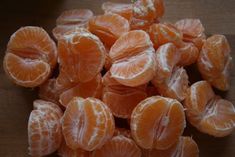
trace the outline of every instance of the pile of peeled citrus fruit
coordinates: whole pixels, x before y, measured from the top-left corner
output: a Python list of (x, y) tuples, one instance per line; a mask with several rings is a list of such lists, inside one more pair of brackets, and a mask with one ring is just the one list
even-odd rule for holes
[[(50, 38), (46, 31), (39, 27), (28, 26), (20, 28), (11, 37), (8, 44), (4, 60), (4, 68), (6, 73), (15, 84), (25, 87), (33, 88), (38, 87), (40, 99), (33, 101), (33, 110), (30, 115), (28, 123), (28, 132), (29, 152), (30, 156), (44, 156), (57, 151), (60, 156), (65, 157), (193, 157), (199, 156), (199, 150), (195, 141), (191, 138), (182, 135), (186, 126), (186, 120), (199, 131), (215, 137), (223, 137), (232, 133), (235, 127), (235, 108), (231, 102), (222, 98), (214, 93), (214, 89), (225, 91), (229, 90), (229, 83), (232, 61), (229, 43), (224, 35), (214, 35), (206, 37), (203, 26), (199, 19), (182, 19), (173, 24), (160, 21), (164, 11), (163, 0), (138, 0), (129, 4), (106, 2), (101, 6), (105, 14), (94, 16), (90, 9), (76, 9), (63, 12), (58, 18), (53, 33), (55, 41)], [(197, 82), (189, 82), (189, 76), (184, 67), (195, 66), (194, 70), (199, 71), (202, 79)], [(117, 125), (120, 121), (125, 121), (127, 126)]]

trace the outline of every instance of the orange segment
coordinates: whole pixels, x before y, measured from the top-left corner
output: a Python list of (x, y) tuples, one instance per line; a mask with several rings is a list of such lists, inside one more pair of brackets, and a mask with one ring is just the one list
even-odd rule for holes
[(198, 147), (196, 143), (193, 139), (189, 137), (185, 137), (181, 136), (178, 142), (171, 147), (165, 150), (159, 150), (155, 149), (151, 150), (144, 150), (143, 153), (143, 157), (199, 157), (199, 151)]
[(83, 29), (78, 29), (78, 30), (71, 32), (67, 34), (62, 38), (58, 41), (58, 47), (60, 66), (60, 73), (57, 79), (62, 79), (65, 77), (69, 78), (69, 81), (73, 83), (84, 82), (90, 81), (92, 79), (101, 71), (104, 65), (105, 61), (105, 49), (102, 43), (99, 39), (99, 38), (94, 35)]
[(131, 31), (125, 34), (119, 38), (111, 48), (109, 55), (113, 62), (112, 66), (110, 70), (111, 74), (111, 76), (115, 79), (120, 83), (124, 85), (133, 87), (145, 84), (152, 79), (155, 71), (155, 56), (153, 47), (149, 37), (148, 34), (143, 31), (139, 30), (135, 30), (137, 31)]
[(174, 45), (178, 47), (181, 46), (183, 37), (183, 35), (177, 28), (170, 24), (164, 24), (158, 23), (160, 24), (153, 24), (149, 29), (149, 34), (152, 41), (154, 45), (155, 49), (162, 45), (170, 42), (174, 44)]
[(26, 87), (34, 87), (39, 85), (43, 83), (49, 76), (51, 72), (50, 65), (47, 63), (41, 60), (37, 60), (27, 59), (22, 58), (12, 53), (7, 53), (4, 58), (4, 69), (7, 74), (12, 81), (17, 84)]
[(60, 145), (62, 138), (60, 119), (63, 113), (57, 105), (50, 102), (48, 102), (41, 100), (36, 100), (34, 103), (34, 110), (31, 112), (28, 123), (28, 134), (29, 150), (29, 154), (32, 156), (44, 156), (52, 153), (58, 149)]
[(51, 73), (56, 64), (57, 60), (57, 53), (55, 44), (46, 32), (41, 28), (37, 27), (27, 26), (28, 27), (23, 27), (16, 31), (11, 37), (7, 47), (6, 54), (4, 58), (4, 64), (3, 62), (5, 72), (6, 72), (11, 80), (15, 83), (22, 86), (27, 87), (35, 87), (41, 84), (46, 81)]
[(134, 87), (148, 83), (153, 77), (155, 72), (155, 55), (152, 50), (146, 52), (129, 58), (114, 62), (110, 70), (112, 77), (114, 78), (120, 83), (127, 86)]
[(196, 63), (199, 55), (199, 51), (197, 47), (193, 44), (188, 42), (182, 43), (182, 46), (178, 49), (181, 57), (180, 56), (180, 60), (178, 64), (182, 66), (186, 66)]
[(171, 75), (167, 80), (162, 83), (153, 84), (157, 87), (158, 92), (161, 94), (161, 95), (175, 99), (176, 99), (179, 101), (183, 101), (185, 98), (187, 94), (188, 85), (189, 81), (188, 80), (188, 76), (186, 70), (183, 68), (175, 67)]
[(63, 134), (65, 138), (66, 144), (72, 149), (81, 148), (88, 151), (91, 151), (100, 147), (109, 139), (110, 139), (114, 132), (114, 122), (113, 117), (110, 110), (106, 106), (104, 103), (97, 99), (93, 98), (89, 98), (85, 99), (77, 97), (74, 97), (70, 102), (67, 107), (63, 117), (62, 118), (62, 128)]
[(145, 90), (145, 86), (133, 87), (128, 87), (123, 85), (119, 83), (114, 79), (110, 76), (110, 72), (107, 72), (103, 78), (103, 82), (104, 86), (102, 99), (108, 106), (111, 110), (114, 116), (115, 115), (116, 117), (125, 118), (130, 118), (131, 116), (131, 114), (135, 106), (141, 101), (147, 97)]
[(108, 2), (104, 2), (102, 5), (102, 10), (106, 13), (114, 13), (119, 15), (127, 19), (128, 21), (131, 18), (132, 14), (132, 4), (122, 3)]
[(88, 22), (88, 20), (92, 18), (93, 17), (93, 13), (91, 10), (87, 9), (71, 9), (73, 10), (69, 10), (65, 11), (57, 18), (56, 23), (57, 26), (52, 31), (55, 38), (58, 39), (63, 36), (68, 32), (80, 27), (81, 28), (85, 28)]
[(113, 14), (109, 13), (108, 14), (100, 15), (95, 17), (90, 20), (89, 21), (88, 28), (89, 26), (89, 31), (94, 34), (97, 35), (106, 46), (111, 47), (118, 38), (122, 35), (128, 32), (130, 29), (128, 20), (117, 14)]
[(157, 51), (156, 52), (156, 63), (157, 61), (156, 68), (156, 74), (152, 81), (152, 83), (156, 86), (158, 86), (156, 85), (165, 81), (170, 77), (174, 68), (178, 62), (180, 58), (180, 55), (176, 47), (172, 43), (168, 43), (159, 47)]
[(101, 98), (102, 92), (102, 81), (101, 74), (98, 74), (95, 78), (88, 82), (84, 83), (79, 83), (73, 87), (67, 90), (60, 94), (60, 100), (59, 100), (62, 105), (66, 107), (67, 105), (73, 97), (80, 97), (85, 98), (90, 97)]
[(166, 149), (173, 145), (178, 140), (180, 136), (183, 132), (185, 125), (185, 117), (183, 108), (181, 104), (176, 100), (168, 98), (158, 96), (154, 96), (146, 99), (140, 102), (136, 107), (132, 113), (131, 120), (131, 129), (132, 135), (136, 142), (139, 146), (145, 149)]
[(210, 37), (209, 37), (204, 44), (198, 59), (198, 68), (203, 78), (208, 81), (216, 88), (224, 91), (229, 89), (230, 85), (230, 75), (232, 62), (232, 58), (230, 54), (230, 47), (228, 42), (225, 36), (221, 35), (214, 35)]
[(216, 137), (221, 137), (226, 136), (230, 134), (234, 131), (235, 127), (235, 109), (232, 103), (226, 100), (222, 99), (215, 95), (209, 83), (205, 81), (201, 81), (193, 84), (188, 92), (188, 96), (185, 101), (184, 106), (186, 107), (186, 111), (187, 117), (190, 123), (194, 126), (200, 131)]
[(100, 148), (92, 152), (92, 157), (141, 157), (141, 151), (132, 139), (126, 137), (122, 135), (117, 135), (119, 136), (115, 136), (104, 145)]
[(120, 37), (111, 48), (109, 54), (111, 59), (114, 61), (125, 58), (125, 57), (132, 56), (136, 54), (138, 54), (152, 47), (153, 45), (147, 33), (143, 31), (139, 30), (134, 30), (136, 31), (131, 31)]
[(67, 146), (65, 141), (63, 141), (59, 149), (58, 150), (58, 155), (61, 157), (90, 157), (90, 152), (80, 149), (79, 148), (74, 150), (70, 148)]

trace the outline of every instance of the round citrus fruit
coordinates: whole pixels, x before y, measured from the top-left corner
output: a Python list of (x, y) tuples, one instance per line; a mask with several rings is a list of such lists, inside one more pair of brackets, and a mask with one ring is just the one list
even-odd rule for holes
[(174, 44), (170, 43), (168, 43), (159, 47), (157, 51), (156, 52), (156, 59), (157, 63), (156, 66), (156, 73), (153, 79), (152, 78), (152, 82), (156, 87), (157, 85), (157, 84), (161, 83), (167, 80), (171, 75), (174, 68), (177, 64), (179, 62), (180, 56), (179, 52)]
[(163, 97), (159, 96), (154, 96), (146, 99), (140, 102), (132, 112), (131, 121), (131, 128), (132, 136), (136, 142), (139, 146), (145, 149), (166, 149), (170, 147), (175, 144), (183, 132), (186, 124), (183, 106), (177, 100)]
[(80, 148), (88, 151), (92, 151), (100, 147), (111, 138), (114, 132), (114, 120), (110, 110), (104, 103), (97, 99), (93, 98), (88, 98), (84, 99), (79, 97), (74, 97), (69, 103), (62, 118), (62, 130), (66, 143), (71, 149), (75, 149)]
[(89, 26), (89, 31), (98, 36), (101, 40), (106, 46), (111, 47), (118, 38), (122, 35), (128, 32), (130, 29), (128, 20), (121, 16), (117, 14), (107, 13), (107, 14), (96, 16), (90, 20), (89, 21), (88, 28)]
[(188, 78), (188, 76), (186, 70), (183, 68), (175, 67), (170, 77), (168, 78), (163, 82), (158, 84), (154, 84), (160, 94), (160, 95), (175, 99), (176, 99), (179, 101), (183, 101), (187, 95), (187, 89), (189, 88), (188, 83), (189, 83)]
[(56, 46), (53, 40), (49, 36), (44, 29), (39, 27), (27, 26), (19, 29), (12, 35), (8, 43), (3, 65), (4, 65), (4, 69), (6, 73), (12, 81), (18, 85), (26, 87), (34, 87), (38, 86), (47, 80), (51, 73), (57, 62), (57, 53)]
[(74, 150), (70, 148), (67, 146), (65, 141), (64, 140), (61, 144), (59, 149), (58, 150), (58, 155), (61, 157), (90, 157), (90, 153), (91, 152), (87, 151), (80, 149), (79, 148)]
[(74, 98), (72, 97), (80, 97), (85, 98), (90, 97), (101, 98), (102, 92), (102, 79), (101, 74), (98, 74), (97, 76), (90, 81), (83, 83), (79, 83), (73, 87), (67, 90), (66, 90), (60, 94), (60, 100), (59, 100), (62, 105), (66, 107), (69, 102)]
[(232, 58), (230, 54), (230, 47), (228, 42), (225, 36), (221, 35), (213, 35), (207, 39), (203, 46), (198, 59), (198, 68), (203, 78), (212, 84), (217, 89), (225, 91), (229, 89), (230, 85), (230, 75), (232, 64)]
[(155, 49), (156, 49), (160, 46), (164, 44), (169, 43), (169, 42), (174, 44), (174, 45), (178, 47), (181, 46), (182, 42), (183, 36), (182, 32), (180, 31), (174, 26), (170, 24), (164, 24), (160, 23), (158, 24), (153, 24), (149, 29), (149, 34), (152, 41), (154, 45)]
[(153, 77), (155, 73), (155, 63), (156, 65), (155, 57), (154, 48), (153, 50), (152, 43), (148, 35), (146, 32), (139, 30), (134, 30), (136, 31), (131, 31), (125, 34), (118, 39), (111, 48), (109, 55), (113, 62), (113, 63), (110, 69), (111, 75), (114, 79), (115, 79), (120, 83), (124, 85), (133, 87), (145, 84), (150, 81)]
[(103, 84), (104, 86), (102, 99), (104, 102), (104, 103), (108, 105), (112, 112), (116, 117), (123, 118), (130, 118), (133, 110), (138, 103), (143, 100), (147, 97), (147, 95), (145, 91), (145, 84), (144, 86), (136, 87), (131, 87), (125, 86), (119, 83), (114, 79), (110, 76), (110, 72), (107, 72), (103, 78)]
[(192, 138), (188, 137), (181, 136), (177, 143), (172, 146), (169, 148), (165, 150), (159, 150), (155, 149), (151, 150), (144, 150), (143, 153), (143, 157), (199, 157), (199, 151), (198, 147), (196, 143)]
[(28, 134), (29, 150), (29, 154), (32, 156), (44, 156), (52, 153), (58, 149), (61, 143), (62, 137), (60, 119), (61, 118), (63, 113), (62, 112), (60, 108), (56, 104), (49, 102), (41, 100), (38, 100), (34, 101), (34, 110), (31, 112), (28, 123)]
[(69, 10), (65, 11), (57, 18), (56, 23), (57, 26), (52, 31), (55, 38), (58, 39), (64, 35), (68, 32), (76, 29), (77, 28), (86, 28), (87, 26), (88, 20), (92, 18), (93, 17), (93, 13), (91, 10), (87, 9), (71, 9), (73, 10)]
[(100, 148), (99, 148), (92, 152), (92, 157), (141, 157), (141, 151), (139, 147), (137, 146), (133, 140), (122, 135), (118, 135), (113, 137), (111, 137), (113, 138), (106, 143)]
[(60, 73), (57, 79), (63, 79), (64, 77), (69, 78), (69, 81), (74, 83), (83, 82), (87, 82), (93, 79), (102, 69), (104, 65), (105, 61), (105, 49), (102, 43), (97, 36), (94, 35), (84, 29), (76, 29), (78, 30), (74, 31), (68, 33), (62, 38), (58, 41), (58, 49), (60, 68)]
[(216, 137), (222, 137), (230, 134), (234, 131), (235, 127), (235, 109), (232, 103), (219, 97), (215, 95), (209, 83), (205, 81), (200, 81), (195, 83), (189, 88), (188, 95), (184, 103), (184, 107), (186, 108), (186, 113), (188, 121), (200, 131)]
[(108, 2), (104, 2), (102, 5), (102, 10), (106, 13), (114, 13), (119, 15), (127, 19), (128, 21), (132, 16), (132, 4), (122, 3)]

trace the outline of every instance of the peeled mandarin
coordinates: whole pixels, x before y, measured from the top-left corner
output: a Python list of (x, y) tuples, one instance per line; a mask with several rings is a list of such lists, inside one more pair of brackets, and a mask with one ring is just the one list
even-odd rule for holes
[(59, 149), (58, 150), (58, 155), (61, 157), (90, 157), (90, 153), (91, 152), (87, 151), (80, 149), (79, 148), (74, 150), (70, 148), (67, 146), (65, 141), (63, 141)]
[(199, 151), (198, 147), (196, 143), (191, 137), (187, 137), (181, 136), (177, 143), (175, 144), (171, 147), (165, 150), (159, 150), (155, 149), (149, 150), (144, 150), (143, 153), (143, 157), (199, 157)]
[(180, 58), (180, 54), (179, 54), (178, 50), (175, 45), (171, 43), (167, 43), (159, 47), (157, 51), (156, 52), (156, 63), (157, 61), (156, 68), (156, 73), (152, 81), (153, 84), (155, 85), (163, 82), (170, 77), (174, 68), (178, 63)]
[(178, 64), (181, 66), (188, 66), (192, 64), (196, 63), (199, 56), (199, 52), (200, 53), (198, 49), (194, 44), (189, 42), (182, 43), (182, 46), (178, 49), (180, 54), (180, 59)]
[(141, 151), (140, 149), (131, 138), (126, 137), (122, 135), (118, 135), (113, 137), (111, 137), (113, 138), (106, 143), (100, 148), (97, 149), (92, 152), (92, 157), (141, 157)]
[(155, 86), (160, 94), (163, 96), (165, 96), (171, 98), (176, 99), (179, 101), (183, 101), (187, 95), (187, 91), (189, 87), (188, 84), (189, 84), (188, 77), (186, 70), (183, 68), (175, 67), (170, 77), (163, 82), (164, 83), (155, 84)]
[(167, 149), (177, 142), (177, 141), (183, 132), (184, 128), (186, 124), (185, 119), (184, 110), (181, 104), (177, 100), (163, 97), (159, 96), (154, 96), (146, 99), (140, 102), (136, 107), (132, 113), (131, 120), (131, 130), (132, 136), (136, 142), (139, 146), (145, 149), (158, 149), (162, 150)]
[(127, 19), (128, 21), (132, 16), (132, 4), (125, 3), (109, 2), (104, 2), (102, 5), (102, 10), (106, 13), (114, 13), (119, 15)]
[(204, 33), (205, 29), (202, 24), (200, 20), (199, 19), (195, 19), (185, 18), (187, 19), (183, 19), (176, 22), (175, 25), (181, 32), (182, 30), (183, 35), (183, 39), (184, 41), (193, 43), (199, 50), (201, 50), (203, 43), (206, 37)]
[(154, 45), (155, 49), (156, 49), (160, 46), (164, 44), (169, 43), (169, 42), (174, 44), (174, 45), (178, 47), (181, 46), (182, 42), (183, 36), (182, 32), (180, 31), (174, 26), (170, 24), (164, 24), (160, 23), (158, 24), (153, 24), (149, 29), (149, 34), (152, 41)]
[(142, 19), (150, 21), (158, 18), (162, 17), (164, 13), (164, 7), (163, 0), (139, 0), (135, 2), (133, 6), (133, 16), (138, 19)]
[(229, 89), (230, 85), (230, 74), (232, 66), (232, 58), (230, 54), (231, 50), (228, 42), (225, 36), (221, 35), (214, 35), (210, 37), (209, 37), (204, 44), (200, 53), (197, 64), (200, 72), (203, 78), (208, 81), (211, 85), (220, 90), (221, 90), (225, 91)]
[(87, 26), (88, 20), (92, 18), (93, 17), (93, 13), (91, 10), (87, 9), (73, 9), (71, 10), (67, 10), (63, 12), (62, 13), (57, 19), (56, 22), (56, 26), (52, 31), (55, 38), (58, 39), (64, 36), (67, 32), (72, 31), (77, 29), (75, 28), (86, 28)]
[(83, 83), (79, 83), (77, 84), (73, 87), (61, 93), (59, 97), (60, 97), (59, 100), (62, 105), (66, 107), (68, 104), (73, 98), (74, 97), (79, 97), (86, 98), (90, 97), (101, 98), (102, 92), (102, 79), (101, 74), (98, 74), (97, 76), (90, 81)]
[(110, 110), (103, 102), (95, 98), (88, 98), (84, 99), (79, 97), (74, 97), (69, 103), (62, 118), (62, 131), (67, 145), (72, 149), (76, 149), (80, 148), (88, 151), (92, 151), (99, 148), (107, 142), (112, 136), (114, 132), (114, 120)]
[(13, 82), (18, 85), (25, 87), (35, 87), (40, 85), (46, 81), (49, 77), (57, 62), (57, 53), (56, 46), (53, 40), (49, 36), (45, 30), (39, 27), (30, 26), (26, 26), (19, 29), (12, 35), (8, 43), (5, 58), (4, 56), (3, 66), (6, 73)]
[(232, 103), (219, 97), (215, 95), (209, 83), (205, 81), (200, 81), (193, 84), (188, 91), (188, 95), (184, 103), (184, 107), (186, 108), (186, 113), (188, 121), (195, 127), (200, 131), (216, 137), (221, 137), (226, 136), (230, 134), (234, 131), (235, 127), (235, 109)]
[(134, 30), (136, 31), (131, 31), (125, 34), (118, 39), (111, 48), (109, 55), (113, 62), (113, 63), (110, 69), (111, 75), (114, 79), (115, 79), (120, 83), (127, 86), (133, 87), (145, 84), (153, 78), (155, 71), (155, 63), (156, 65), (154, 50), (148, 34), (143, 31), (139, 30)]
[(34, 101), (34, 110), (31, 112), (28, 123), (28, 134), (29, 150), (29, 154), (32, 156), (43, 156), (48, 155), (56, 151), (59, 147), (61, 143), (62, 139), (61, 127), (60, 120), (63, 114), (60, 108), (56, 104), (49, 102), (41, 100), (38, 100)]
[(121, 16), (117, 14), (107, 13), (107, 14), (96, 16), (90, 20), (89, 21), (88, 26), (89, 31), (99, 37), (100, 39), (106, 46), (111, 47), (120, 36), (126, 33), (130, 30), (130, 28), (128, 20)]
[(63, 79), (64, 77), (69, 78), (69, 82), (74, 83), (83, 82), (87, 82), (93, 79), (102, 69), (104, 65), (105, 61), (105, 54), (106, 52), (104, 46), (98, 37), (83, 29), (78, 29), (78, 30), (70, 32), (58, 41), (58, 48), (60, 68), (60, 73), (57, 79)]
[(147, 97), (147, 95), (145, 91), (145, 85), (136, 87), (131, 87), (125, 86), (119, 83), (114, 79), (110, 76), (110, 72), (108, 72), (104, 75), (103, 80), (103, 84), (104, 84), (102, 100), (104, 101), (104, 103), (108, 105), (112, 112), (116, 117), (123, 118), (130, 118), (133, 110), (138, 103), (143, 100)]

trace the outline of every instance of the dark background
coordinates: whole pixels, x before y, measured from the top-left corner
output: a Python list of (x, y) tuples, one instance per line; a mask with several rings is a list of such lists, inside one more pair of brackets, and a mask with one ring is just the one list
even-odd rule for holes
[[(100, 6), (106, 0), (25, 0), (2, 0), (0, 4), (0, 85), (0, 157), (26, 157), (28, 152), (27, 147), (27, 122), (29, 114), (32, 108), (32, 101), (37, 98), (36, 90), (30, 89), (25, 89), (14, 85), (8, 80), (3, 71), (2, 64), (2, 60), (5, 52), (6, 46), (11, 34), (15, 32), (19, 27), (30, 25), (43, 27), (51, 35), (51, 31), (55, 25), (55, 21), (62, 11), (75, 8), (88, 8), (98, 14), (102, 12)], [(162, 20), (174, 22), (179, 19), (188, 17), (191, 18), (200, 18), (206, 29), (206, 34), (225, 34), (227, 37), (231, 45), (233, 58), (235, 58), (235, 32), (235, 1), (233, 0), (165, 0), (166, 8), (166, 14)], [(211, 156), (216, 157), (235, 157), (235, 133), (225, 138), (216, 138), (200, 133), (191, 127), (187, 127), (185, 134), (193, 137), (199, 145), (200, 153), (200, 157), (207, 157)], [(226, 93), (220, 93), (227, 99), (235, 103), (235, 78), (233, 72), (232, 77), (232, 83), (230, 91)], [(129, 2), (132, 0), (119, 0), (119, 2)]]

